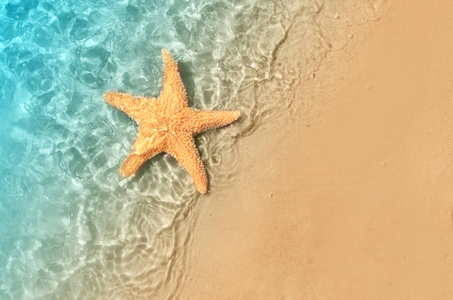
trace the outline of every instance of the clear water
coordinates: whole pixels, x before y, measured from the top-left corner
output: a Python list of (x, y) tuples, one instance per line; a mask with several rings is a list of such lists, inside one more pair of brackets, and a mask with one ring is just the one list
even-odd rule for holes
[[(129, 0), (116, 1), (98, 0), (1, 0), (0, 8), (0, 299), (142, 299), (165, 298), (177, 288), (185, 246), (190, 238), (189, 221), (200, 198), (188, 174), (170, 157), (159, 156), (144, 165), (134, 178), (122, 179), (118, 173), (120, 165), (127, 155), (136, 136), (137, 128), (133, 121), (104, 102), (102, 96), (108, 90), (126, 91), (138, 95), (155, 96), (159, 95), (162, 66), (160, 54), (162, 48), (168, 48), (178, 60), (191, 103), (194, 107), (206, 109), (236, 109), (242, 112), (241, 120), (233, 125), (200, 135), (197, 143), (210, 178), (211, 188), (227, 184), (235, 175), (236, 140), (254, 130), (262, 118), (273, 119), (277, 107), (290, 108), (292, 104), (283, 97), (267, 103), (261, 102), (269, 96), (257, 87), (271, 81), (276, 90), (283, 91), (301, 76), (284, 70), (282, 74), (270, 74), (277, 51), (287, 37), (294, 15), (305, 16), (308, 39), (310, 30), (318, 32), (314, 16), (319, 10), (319, 4), (312, 1), (297, 1), (295, 6), (279, 0)], [(307, 61), (316, 62), (327, 48), (307, 46), (314, 51), (305, 53)], [(221, 166), (226, 157), (231, 163), (226, 167)]]
[(160, 156), (145, 165), (134, 179), (122, 179), (118, 174), (119, 166), (128, 153), (137, 133), (137, 127), (127, 116), (104, 103), (101, 95), (108, 90), (126, 91), (139, 95), (158, 96), (162, 67), (160, 52), (163, 47), (169, 49), (179, 62), (192, 105), (199, 108), (218, 109), (240, 109), (245, 117), (237, 125), (202, 135), (197, 140), (212, 183), (226, 184), (228, 177), (216, 168), (224, 155), (233, 155), (231, 150), (237, 136), (253, 127), (258, 103), (256, 99), (239, 97), (241, 88), (248, 89), (251, 77), (264, 77), (272, 50), (283, 37), (284, 8), (276, 1), (243, 0), (231, 1), (207, 0), (167, 1), (98, 1), (80, 0), (62, 1), (14, 0), (0, 2), (0, 287), (0, 299), (115, 299), (148, 298), (171, 292), (177, 281), (177, 273), (173, 267), (181, 257), (187, 235), (184, 223), (198, 197), (190, 178), (173, 158)]

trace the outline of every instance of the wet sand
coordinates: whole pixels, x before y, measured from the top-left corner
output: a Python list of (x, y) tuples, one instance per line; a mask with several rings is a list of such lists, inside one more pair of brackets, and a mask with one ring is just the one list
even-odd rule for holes
[(335, 84), (328, 90), (317, 95), (328, 98), (319, 114), (310, 119), (304, 118), (279, 131), (268, 125), (241, 141), (240, 176), (228, 189), (214, 190), (203, 201), (189, 247), (182, 283), (176, 298), (185, 299), (453, 299), (453, 51), (453, 3), (446, 1), (431, 2), (394, 0), (382, 19), (374, 25), (367, 39), (343, 64)]

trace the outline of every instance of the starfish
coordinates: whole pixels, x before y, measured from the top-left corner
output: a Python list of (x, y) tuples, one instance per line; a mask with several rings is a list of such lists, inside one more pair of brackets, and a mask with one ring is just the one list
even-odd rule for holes
[(106, 92), (104, 98), (108, 103), (124, 112), (137, 122), (139, 126), (139, 130), (137, 139), (130, 154), (124, 162), (120, 170), (120, 174), (125, 177), (133, 175), (143, 163), (160, 153), (164, 152), (174, 157), (190, 174), (198, 191), (204, 195), (207, 191), (208, 182), (206, 172), (194, 142), (194, 136), (207, 130), (227, 125), (238, 119), (240, 115), (240, 111), (203, 111), (188, 107), (188, 98), (178, 70), (177, 64), (170, 52), (164, 49), (162, 53), (164, 69), (163, 87), (159, 98), (139, 97), (124, 93)]

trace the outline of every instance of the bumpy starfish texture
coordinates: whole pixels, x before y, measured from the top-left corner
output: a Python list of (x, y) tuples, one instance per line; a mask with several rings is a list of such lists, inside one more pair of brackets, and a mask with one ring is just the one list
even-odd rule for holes
[(200, 193), (206, 193), (208, 181), (204, 167), (194, 143), (193, 136), (207, 130), (227, 125), (238, 119), (240, 115), (240, 111), (202, 111), (188, 107), (188, 98), (178, 70), (177, 64), (168, 50), (162, 50), (162, 56), (164, 63), (164, 71), (163, 88), (159, 98), (138, 97), (123, 93), (108, 92), (103, 96), (107, 102), (126, 113), (139, 124), (139, 130), (138, 137), (129, 156), (124, 162), (120, 170), (121, 175), (128, 177), (135, 173), (143, 163), (160, 153), (165, 152), (176, 158), (179, 163), (186, 169), (193, 179), (195, 185)]

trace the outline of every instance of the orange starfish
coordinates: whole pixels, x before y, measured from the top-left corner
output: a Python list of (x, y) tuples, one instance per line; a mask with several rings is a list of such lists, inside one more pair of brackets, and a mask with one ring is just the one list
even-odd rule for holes
[(139, 130), (138, 137), (129, 156), (124, 162), (120, 170), (121, 175), (127, 177), (135, 173), (143, 163), (161, 152), (165, 152), (176, 158), (179, 163), (189, 172), (198, 191), (203, 194), (207, 192), (207, 178), (205, 170), (194, 142), (193, 136), (207, 130), (227, 125), (238, 119), (240, 115), (240, 111), (202, 111), (188, 107), (188, 101), (185, 89), (180, 76), (177, 65), (172, 56), (167, 50), (161, 50), (164, 63), (164, 73), (163, 88), (159, 98), (136, 97), (128, 94), (108, 92), (104, 95), (106, 101), (127, 114), (139, 124)]

